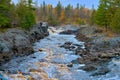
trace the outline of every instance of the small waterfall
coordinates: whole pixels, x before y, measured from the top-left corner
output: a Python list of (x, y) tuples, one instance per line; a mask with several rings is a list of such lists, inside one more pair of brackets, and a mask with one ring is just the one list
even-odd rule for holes
[(65, 30), (61, 29), (57, 29), (54, 27), (49, 27), (48, 30), (49, 34), (53, 34), (62, 32), (63, 31)]

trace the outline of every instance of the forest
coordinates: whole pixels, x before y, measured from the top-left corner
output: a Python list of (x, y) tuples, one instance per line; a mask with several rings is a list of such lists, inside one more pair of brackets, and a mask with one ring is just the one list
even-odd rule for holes
[(94, 25), (105, 28), (107, 30), (105, 31), (110, 30), (117, 33), (120, 33), (120, 25), (119, 21), (120, 17), (119, 12), (120, 14), (120, 1), (118, 0), (101, 0), (99, 1), (99, 5), (97, 9), (94, 9), (94, 4), (91, 9), (85, 7), (85, 5), (76, 4), (76, 7), (73, 7), (73, 5), (69, 4), (67, 6), (63, 6), (60, 1), (56, 4), (58, 5), (54, 7), (50, 4), (46, 4), (44, 0), (43, 3), (39, 5), (37, 5), (38, 3), (31, 0), (19, 0), (17, 4), (12, 3), (11, 0), (1, 0), (0, 5), (0, 27), (2, 28), (15, 27), (19, 27), (26, 28), (26, 29), (30, 27), (34, 24), (41, 21), (45, 21), (49, 23), (49, 25), (55, 25), (68, 24), (81, 25), (85, 24)]
[[(66, 5), (60, 0), (52, 0), (53, 2), (52, 4), (48, 3), (50, 0), (0, 0), (0, 80), (120, 80), (120, 21), (119, 23), (120, 17), (120, 0), (98, 0), (86, 0), (77, 0), (75, 1), (79, 1), (74, 4), (70, 3), (70, 4), (65, 3)], [(76, 0), (69, 0), (68, 1), (73, 2)], [(56, 4), (55, 6), (54, 1), (58, 1)], [(85, 2), (87, 5), (80, 4)], [(98, 7), (97, 5), (94, 1), (98, 3)], [(90, 2), (94, 5), (88, 3)]]

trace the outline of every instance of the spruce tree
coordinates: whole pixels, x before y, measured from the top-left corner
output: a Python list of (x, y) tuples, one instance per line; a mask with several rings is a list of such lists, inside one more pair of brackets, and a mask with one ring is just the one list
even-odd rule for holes
[(11, 0), (0, 0), (0, 27), (9, 27), (10, 22), (9, 11), (10, 4)]
[(111, 29), (115, 32), (120, 33), (120, 20), (119, 22), (120, 18), (120, 4), (117, 9), (113, 18), (112, 17), (112, 21), (110, 25)]
[(107, 5), (107, 0), (100, 0), (100, 5), (99, 5), (97, 10), (95, 14), (95, 23), (98, 25), (107, 27), (108, 24), (107, 23), (106, 17), (107, 11), (107, 7), (106, 3)]
[(113, 15), (114, 17), (114, 13), (116, 10), (115, 6), (116, 7), (115, 3), (114, 5), (115, 0), (100, 0), (100, 3), (97, 10), (95, 14), (95, 23), (100, 26), (102, 26), (106, 28), (106, 32), (109, 28), (111, 27), (109, 27), (112, 20)]
[(57, 14), (57, 18), (61, 17), (60, 16), (60, 14), (62, 10), (62, 6), (60, 2), (61, 1), (59, 1), (56, 7)]
[(34, 11), (32, 7), (32, 0), (19, 0), (19, 3), (17, 5), (17, 11), (16, 11), (19, 18), (19, 26), (25, 29), (29, 28), (30, 27), (34, 24), (35, 24), (36, 20), (35, 22), (35, 16)]

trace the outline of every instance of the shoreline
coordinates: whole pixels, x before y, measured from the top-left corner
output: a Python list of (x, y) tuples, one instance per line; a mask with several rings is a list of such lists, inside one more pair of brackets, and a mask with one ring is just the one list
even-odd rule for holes
[(34, 25), (33, 26), (33, 27), (28, 30), (24, 30), (17, 28), (11, 28), (0, 34), (0, 65), (5, 64), (5, 63), (10, 61), (11, 59), (24, 56), (29, 55), (33, 53), (33, 44), (34, 42), (43, 38), (44, 38), (44, 37), (49, 35), (48, 32), (43, 32), (48, 30), (43, 30), (42, 28), (38, 28), (41, 26), (38, 24)]
[[(103, 75), (111, 71), (107, 68), (108, 64), (112, 59), (120, 56), (120, 50), (119, 45), (120, 47), (119, 40), (120, 42), (120, 37), (109, 37), (105, 32), (100, 29), (98, 29), (95, 27), (83, 26), (85, 27), (80, 26), (78, 30), (75, 31), (69, 30), (61, 32), (60, 34), (72, 34), (76, 35), (76, 39), (80, 41), (85, 42), (85, 49), (79, 49), (81, 48), (76, 49), (75, 53), (76, 55), (80, 55), (82, 57), (80, 58), (79, 58), (75, 61), (73, 61), (73, 64), (77, 62), (81, 64), (85, 64), (85, 66), (79, 69), (82, 69), (88, 72), (92, 72), (91, 76)], [(69, 46), (73, 43), (67, 42), (61, 46), (67, 49), (71, 49), (73, 47)], [(116, 44), (113, 43), (117, 42), (116, 43)]]
[[(84, 41), (85, 43), (86, 51), (85, 51), (81, 53), (82, 52), (78, 52), (76, 53), (82, 57), (83, 58), (79, 58), (78, 61), (79, 63), (86, 64), (86, 66), (82, 68), (84, 70), (90, 72), (88, 71), (92, 71), (95, 73), (91, 74), (94, 76), (97, 75), (102, 75), (108, 73), (110, 71), (107, 67), (107, 65), (112, 59), (116, 57), (120, 57), (120, 47), (119, 49), (120, 44), (119, 43), (120, 39), (117, 38), (120, 38), (120, 37), (112, 37), (112, 38), (107, 36), (101, 29), (97, 29), (94, 27), (93, 26), (91, 30), (91, 27), (87, 26), (89, 27), (79, 27), (81, 28), (77, 31), (76, 38), (77, 39), (80, 41)], [(113, 43), (116, 42), (116, 44)], [(117, 39), (119, 40), (116, 40)]]

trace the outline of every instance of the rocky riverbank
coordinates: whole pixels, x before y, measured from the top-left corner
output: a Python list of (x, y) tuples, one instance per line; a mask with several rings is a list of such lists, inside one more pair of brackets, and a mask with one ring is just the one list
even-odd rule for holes
[(34, 25), (31, 29), (27, 30), (24, 30), (16, 28), (9, 29), (3, 33), (0, 34), (0, 65), (1, 65), (6, 62), (7, 62), (13, 58), (18, 57), (19, 57), (31, 54), (32, 52), (33, 54), (33, 47), (32, 47), (34, 42), (38, 40), (43, 38), (48, 35), (47, 29), (47, 27), (45, 31), (44, 29), (40, 27), (40, 24), (38, 24)]
[(5, 71), (0, 71), (0, 73), (5, 79), (10, 80), (19, 80), (17, 79), (24, 80), (91, 80), (89, 76), (86, 72), (82, 70), (78, 70), (79, 67), (84, 66), (84, 64), (75, 64), (71, 67), (69, 67), (71, 63), (71, 61), (75, 60), (80, 57), (79, 55), (75, 55), (74, 52), (75, 51), (70, 51), (63, 48), (61, 47), (64, 43), (68, 44), (65, 42), (72, 42), (73, 46), (77, 47), (84, 48), (84, 42), (79, 42), (81, 41), (76, 40), (75, 35), (63, 35), (58, 33), (64, 30), (60, 29), (58, 29), (50, 27), (48, 28), (50, 35), (45, 38), (38, 41), (34, 43), (33, 47), (34, 51), (34, 53), (30, 55), (18, 58), (11, 60), (7, 63), (3, 65), (2, 65)]
[(90, 75), (96, 76), (94, 75), (103, 75), (109, 72), (110, 71), (107, 67), (108, 64), (112, 59), (113, 58), (120, 56), (120, 37), (118, 35), (114, 35), (113, 37), (108, 36), (108, 33), (103, 31), (102, 29), (98, 29), (95, 27), (84, 26), (80, 26), (78, 30), (74, 31), (66, 30), (68, 31), (61, 32), (61, 34), (75, 34), (77, 39), (80, 41), (86, 42), (85, 43), (85, 49), (83, 49), (79, 48), (79, 47), (75, 49), (75, 45), (70, 42), (67, 42), (63, 45), (61, 46), (64, 47), (66, 49), (72, 50), (76, 52), (74, 53), (81, 56), (81, 58), (78, 58), (77, 61), (72, 61), (75, 62), (80, 62), (78, 63), (83, 64), (87, 65), (81, 68), (82, 69), (89, 72), (94, 72)]
[(95, 72), (91, 75), (101, 75), (105, 74), (110, 71), (106, 66), (108, 65), (108, 64), (112, 59), (113, 58), (120, 56), (120, 37), (114, 34), (114, 36), (112, 37), (108, 36), (108, 32), (104, 32), (102, 29), (98, 29), (95, 27), (83, 26), (85, 27), (79, 27), (81, 28), (77, 31), (76, 38), (81, 41), (84, 41), (85, 43), (86, 50), (85, 51), (81, 53), (82, 52), (78, 51), (77, 54), (81, 55), (81, 57), (83, 57), (78, 59), (79, 63), (86, 64), (86, 66), (81, 69), (83, 69), (87, 71), (93, 71)]
[[(93, 42), (94, 38), (89, 37), (89, 36), (82, 33), (81, 32), (90, 27), (84, 27), (82, 30), (80, 26), (80, 29), (79, 29), (70, 25), (69, 24), (70, 29), (66, 29), (69, 28), (65, 26), (57, 29), (54, 27), (49, 27), (48, 30), (50, 34), (50, 35), (45, 38), (35, 42), (33, 46), (34, 52), (34, 53), (30, 55), (17, 58), (11, 60), (7, 63), (3, 65), (2, 64), (3, 70), (0, 71), (0, 78), (2, 78), (4, 80), (19, 80), (17, 79), (24, 80), (28, 79), (31, 80), (71, 80), (119, 80), (120, 78), (120, 72), (119, 74), (120, 68), (119, 69), (120, 64), (120, 60), (119, 53), (116, 53), (112, 52), (113, 49), (111, 49), (111, 53), (108, 51), (110, 48), (104, 48), (103, 46), (103, 51), (98, 51), (95, 46), (95, 42), (93, 45)], [(120, 48), (116, 47), (116, 50)], [(79, 42), (77, 39), (81, 40)], [(101, 34), (100, 32), (99, 36)], [(106, 36), (103, 37), (106, 38)], [(82, 41), (83, 39), (83, 42), (80, 42)], [(106, 52), (106, 53), (103, 52), (107, 51)], [(117, 37), (112, 37), (115, 38)]]

